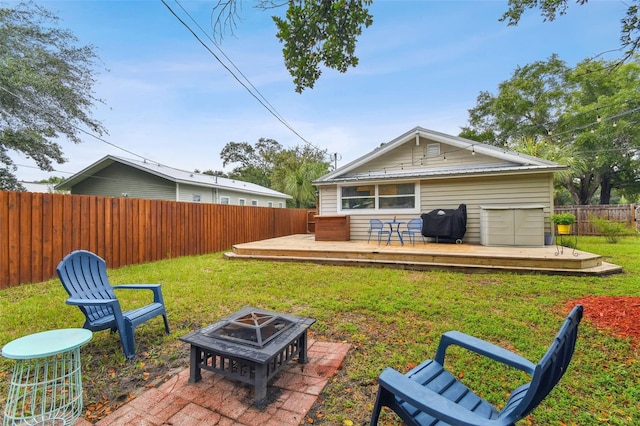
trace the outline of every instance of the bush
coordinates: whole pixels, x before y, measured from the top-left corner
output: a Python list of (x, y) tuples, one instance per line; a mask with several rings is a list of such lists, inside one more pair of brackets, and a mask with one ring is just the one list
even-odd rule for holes
[(622, 236), (634, 235), (636, 232), (624, 222), (613, 221), (605, 218), (604, 217), (590, 216), (589, 221), (594, 226), (597, 233), (604, 236), (608, 243), (617, 243)]
[(551, 216), (551, 220), (554, 224), (559, 225), (570, 225), (574, 223), (576, 219), (576, 217), (573, 213), (565, 212), (567, 213), (562, 213), (554, 214)]

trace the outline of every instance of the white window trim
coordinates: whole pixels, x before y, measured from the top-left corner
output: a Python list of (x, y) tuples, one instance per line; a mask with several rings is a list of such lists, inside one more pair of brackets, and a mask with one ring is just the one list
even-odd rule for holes
[(268, 201), (267, 204), (268, 207), (274, 207), (274, 205), (273, 201)]
[(279, 208), (283, 208), (284, 207), (284, 203), (280, 201), (279, 203), (278, 201), (278, 206)]
[[(220, 196), (220, 204), (224, 204), (228, 205), (231, 204), (231, 200), (229, 196)], [(228, 201), (225, 203), (222, 201), (224, 200)]]
[[(352, 183), (337, 185), (336, 197), (337, 209), (337, 214), (361, 215), (382, 214), (394, 215), (407, 214), (412, 214), (421, 213), (420, 186), (420, 181), (390, 181), (386, 182), (358, 182), (358, 185), (375, 185), (375, 209), (342, 209), (342, 193), (341, 188), (344, 187), (354, 186), (353, 181)], [(379, 209), (379, 198), (378, 189), (379, 185), (394, 184), (402, 184), (405, 183), (413, 183), (415, 186), (415, 207), (412, 209)]]
[(238, 201), (238, 205), (245, 206), (246, 206), (246, 199), (242, 198), (239, 198)]
[(251, 202), (251, 206), (259, 206), (259, 200), (255, 199), (252, 199)]

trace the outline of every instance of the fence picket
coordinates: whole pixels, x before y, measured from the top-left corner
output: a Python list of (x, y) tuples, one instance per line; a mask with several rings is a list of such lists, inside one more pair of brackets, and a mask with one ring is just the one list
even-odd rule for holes
[(55, 277), (55, 268), (64, 255), (75, 249), (85, 249), (93, 251), (106, 260), (108, 267), (113, 268), (178, 256), (197, 255), (230, 249), (233, 244), (299, 233), (306, 233), (307, 210), (176, 202), (171, 201), (60, 194), (46, 194), (0, 191), (0, 289), (29, 282), (37, 282)]
[(575, 226), (579, 235), (599, 235), (590, 220), (591, 216), (600, 217), (612, 221), (624, 223), (635, 229), (636, 227), (635, 204), (626, 204), (624, 205), (582, 205), (560, 206), (554, 206), (555, 213), (561, 213), (570, 212), (576, 216), (576, 221)]

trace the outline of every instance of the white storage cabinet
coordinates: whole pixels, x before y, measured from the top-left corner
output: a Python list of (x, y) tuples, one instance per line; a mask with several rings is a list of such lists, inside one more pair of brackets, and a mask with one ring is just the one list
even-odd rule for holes
[(544, 205), (534, 204), (526, 204), (522, 205), (480, 205), (480, 228), (481, 244), (485, 246), (544, 246)]

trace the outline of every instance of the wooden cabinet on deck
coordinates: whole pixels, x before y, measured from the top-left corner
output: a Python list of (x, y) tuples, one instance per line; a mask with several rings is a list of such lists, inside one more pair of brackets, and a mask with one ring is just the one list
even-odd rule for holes
[(327, 216), (315, 216), (315, 241), (346, 241), (350, 240), (350, 216), (346, 215), (331, 215)]

